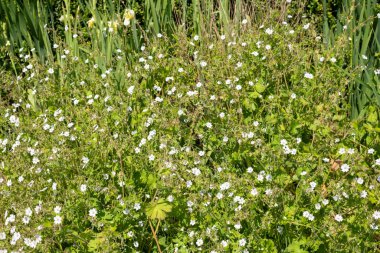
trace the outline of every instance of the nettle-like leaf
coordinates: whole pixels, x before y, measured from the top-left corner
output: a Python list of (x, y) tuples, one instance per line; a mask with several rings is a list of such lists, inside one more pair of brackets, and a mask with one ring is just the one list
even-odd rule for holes
[(170, 213), (172, 209), (172, 207), (168, 202), (161, 198), (157, 201), (150, 203), (146, 208), (145, 214), (151, 219), (155, 219), (162, 220), (166, 219), (167, 213)]

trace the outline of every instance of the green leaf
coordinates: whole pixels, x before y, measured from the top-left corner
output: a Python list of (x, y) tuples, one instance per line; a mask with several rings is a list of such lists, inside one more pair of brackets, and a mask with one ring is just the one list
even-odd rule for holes
[(260, 83), (259, 83), (254, 86), (255, 90), (259, 93), (263, 93), (265, 91), (266, 87), (266, 86)]
[(151, 219), (155, 219), (162, 220), (166, 219), (167, 213), (170, 213), (172, 209), (172, 207), (168, 202), (161, 198), (157, 201), (151, 203), (147, 206), (145, 211), (147, 216)]
[(370, 112), (367, 118), (368, 122), (374, 123), (378, 122), (377, 112), (375, 111), (371, 112)]
[(305, 244), (306, 244), (306, 240), (304, 239), (300, 239), (302, 240), (296, 240), (291, 243), (285, 250), (286, 253), (307, 253), (309, 252), (305, 250), (300, 247)]
[(105, 241), (105, 235), (104, 237), (103, 233), (100, 233), (95, 236), (97, 237), (89, 241), (87, 245), (88, 247), (89, 252), (99, 252), (99, 250), (98, 250)]
[(32, 110), (35, 112), (37, 111), (37, 106), (35, 94), (32, 93), (34, 92), (30, 89), (28, 89), (28, 99), (31, 105)]

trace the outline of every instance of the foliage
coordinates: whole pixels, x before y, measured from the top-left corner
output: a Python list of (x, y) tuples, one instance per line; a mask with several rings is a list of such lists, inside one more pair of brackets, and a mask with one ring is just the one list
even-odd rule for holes
[(153, 219), (164, 220), (166, 217), (168, 215), (166, 214), (171, 212), (172, 208), (168, 202), (163, 199), (159, 199), (159, 200), (152, 203), (147, 206), (146, 210), (146, 214), (148, 218)]
[[(26, 252), (162, 252), (240, 252), (379, 252), (380, 126), (377, 106), (368, 107), (368, 116), (350, 122), (347, 90), (362, 72), (346, 60), (351, 57), (351, 49), (337, 39), (327, 46), (325, 38), (312, 20), (287, 14), (294, 11), (288, 3), (276, 7), (259, 25), (250, 18), (217, 12), (215, 32), (207, 34), (202, 23), (199, 34), (183, 27), (166, 34), (160, 25), (148, 32), (139, 27), (138, 13), (116, 3), (113, 10), (98, 9), (96, 1), (74, 9), (67, 0), (62, 6), (62, 18), (57, 29), (51, 33), (62, 34), (53, 38), (49, 55), (43, 62), (28, 43), (20, 49), (17, 43), (1, 49), (13, 64), (13, 71), (1, 70), (2, 77), (0, 114), (0, 252), (12, 252), (22, 248)], [(203, 15), (203, 8), (228, 8), (219, 6), (185, 6), (193, 16)], [(271, 3), (261, 2), (263, 11)], [(157, 19), (166, 20), (165, 16), (157, 14)], [(182, 8), (176, 3), (169, 8)]]
[[(327, 48), (337, 43), (348, 45), (350, 54), (347, 57), (346, 64), (361, 71), (359, 75), (349, 83), (348, 90), (350, 107), (350, 117), (353, 119), (368, 117), (372, 108), (380, 108), (380, 81), (378, 77), (380, 62), (379, 58), (380, 46), (380, 23), (376, 15), (380, 10), (380, 5), (375, 1), (370, 0), (366, 1), (359, 1), (343, 0), (341, 9), (339, 9), (336, 23), (333, 27), (328, 23), (327, 2), (323, 0), (324, 6), (324, 38)], [(375, 112), (378, 114), (379, 110)]]

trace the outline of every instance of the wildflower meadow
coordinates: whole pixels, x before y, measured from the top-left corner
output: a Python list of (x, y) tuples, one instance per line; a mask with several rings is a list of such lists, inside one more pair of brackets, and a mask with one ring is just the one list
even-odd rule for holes
[(0, 253), (31, 252), (179, 252), (234, 252), (295, 253), (318, 252), (380, 252), (380, 21), (380, 4), (370, 0), (311, 1), (177, 0), (75, 0), (54, 1), (50, 0), (0, 1)]

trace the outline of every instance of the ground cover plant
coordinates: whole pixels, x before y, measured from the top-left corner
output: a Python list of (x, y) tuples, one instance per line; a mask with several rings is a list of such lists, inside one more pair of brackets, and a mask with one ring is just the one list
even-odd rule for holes
[[(326, 47), (322, 30), (310, 19), (305, 17), (296, 22), (291, 14), (285, 15), (282, 22), (267, 20), (261, 24), (244, 15), (228, 29), (217, 30), (213, 33), (190, 33), (182, 26), (170, 34), (140, 30), (143, 38), (136, 43), (138, 22), (132, 9), (118, 10), (118, 15), (108, 15), (88, 4), (93, 14), (82, 26), (72, 17), (66, 3), (61, 21), (63, 36), (51, 42), (51, 53), (41, 57), (29, 46), (10, 48), (8, 44), (2, 48), (11, 67), (3, 68), (0, 108), (0, 252), (353, 252), (380, 252), (380, 155), (378, 109), (375, 103), (367, 103), (367, 114), (351, 122), (350, 85), (359, 78), (364, 70), (346, 62), (351, 56), (350, 31), (342, 32), (334, 44)], [(377, 86), (379, 69), (372, 61), (365, 71), (373, 73), (370, 81)], [(291, 10), (291, 1), (284, 1), (285, 13)], [(376, 23), (379, 16), (372, 16), (371, 20)]]

